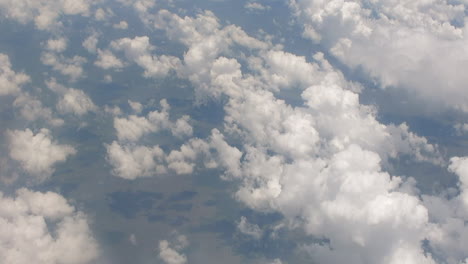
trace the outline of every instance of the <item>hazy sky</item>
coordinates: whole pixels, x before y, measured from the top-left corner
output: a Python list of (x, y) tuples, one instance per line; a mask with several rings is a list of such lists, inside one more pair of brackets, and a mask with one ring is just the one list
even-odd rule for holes
[(329, 264), (468, 264), (468, 135), (468, 2), (463, 0), (199, 0), (0, 0), (0, 203), (0, 264), (150, 264), (205, 264), (209, 263), (296, 264), (306, 263)]

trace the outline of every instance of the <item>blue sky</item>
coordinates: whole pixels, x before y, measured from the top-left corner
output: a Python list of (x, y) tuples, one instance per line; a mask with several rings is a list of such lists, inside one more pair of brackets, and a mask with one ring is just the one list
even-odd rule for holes
[(425, 263), (467, 264), (468, 218), (468, 96), (464, 71), (468, 62), (466, 16), (466, 4), (462, 1), (321, 1), (313, 0), (269, 1), (99, 0), (0, 0), (0, 151), (0, 259), (0, 263), (80, 264), (161, 263), (167, 264), (230, 263), (278, 264), (285, 263)]

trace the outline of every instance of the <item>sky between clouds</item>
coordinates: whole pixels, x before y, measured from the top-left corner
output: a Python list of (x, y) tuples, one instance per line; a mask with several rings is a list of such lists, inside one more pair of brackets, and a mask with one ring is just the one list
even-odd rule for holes
[(468, 80), (463, 70), (468, 62), (466, 14), (468, 1), (291, 0), (249, 1), (206, 0), (195, 2), (180, 0), (0, 0), (0, 134), (0, 234), (0, 263), (88, 264), (133, 263), (187, 264), (192, 263), (244, 263), (267, 264), (295, 263), (468, 264), (468, 150)]

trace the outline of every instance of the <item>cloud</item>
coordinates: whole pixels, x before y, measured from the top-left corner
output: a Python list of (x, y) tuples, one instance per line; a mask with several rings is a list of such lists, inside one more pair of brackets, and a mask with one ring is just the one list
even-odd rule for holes
[(93, 33), (87, 37), (82, 43), (82, 45), (88, 52), (92, 53), (96, 53), (97, 49), (98, 40), (99, 34), (95, 33)]
[(46, 84), (51, 90), (60, 95), (60, 98), (56, 106), (58, 111), (64, 114), (72, 114), (80, 116), (92, 111), (96, 111), (98, 108), (93, 102), (89, 96), (85, 94), (82, 90), (71, 88), (67, 88), (62, 85), (58, 84), (55, 79), (52, 79), (46, 82)]
[(53, 70), (54, 70), (65, 76), (69, 77), (71, 81), (76, 81), (84, 76), (83, 64), (84, 64), (88, 61), (83, 57), (77, 55), (70, 58), (68, 58), (60, 54), (57, 54), (53, 52), (43, 52), (41, 56), (41, 61), (44, 65), (51, 66)]
[(263, 11), (271, 9), (271, 7), (267, 5), (262, 5), (261, 3), (255, 2), (247, 2), (244, 6), (244, 8), (251, 12), (254, 12)]
[(373, 79), (380, 83), (382, 87), (395, 87), (409, 90), (411, 94), (437, 105), (468, 111), (468, 97), (465, 92), (466, 76), (457, 70), (467, 67), (466, 35), (465, 12), (466, 7), (463, 2), (437, 1), (370, 1), (326, 1), (294, 0), (289, 4), (304, 29), (303, 35), (322, 45), (342, 63), (353, 69), (361, 68)]
[[(95, 62), (94, 64), (99, 67), (107, 70), (108, 69), (120, 69), (124, 67), (124, 63), (118, 58), (109, 50), (103, 50), (97, 49), (98, 54), (98, 58)], [(92, 50), (92, 47), (90, 47), (90, 50)]]
[(128, 28), (128, 23), (125, 21), (121, 21), (117, 24), (115, 24), (112, 26), (116, 29), (119, 29), (124, 30)]
[[(233, 32), (228, 27), (221, 29), (215, 17), (208, 12), (199, 15), (195, 18), (180, 18), (163, 10), (159, 12), (158, 28), (166, 30), (168, 37), (179, 41), (187, 47), (183, 62), (186, 73), (182, 72), (195, 86), (196, 91), (214, 99), (224, 96), (225, 103), (224, 133), (214, 130), (211, 137), (205, 141), (205, 154), (213, 156), (213, 160), (207, 164), (225, 169), (224, 179), (240, 182), (236, 195), (237, 199), (253, 209), (263, 212), (281, 212), (292, 226), (300, 226), (312, 237), (325, 238), (329, 243), (311, 245), (308, 250), (319, 263), (397, 263), (402, 259), (412, 263), (435, 263), (433, 258), (421, 246), (422, 241), (428, 237), (428, 231), (431, 227), (428, 210), (417, 196), (399, 189), (406, 183), (404, 178), (390, 175), (381, 165), (403, 154), (417, 161), (444, 164), (436, 145), (432, 145), (424, 138), (410, 132), (407, 125), (384, 125), (377, 120), (377, 111), (374, 107), (361, 104), (358, 97), (361, 87), (349, 81), (325, 59), (322, 53), (315, 54), (313, 62), (309, 62), (303, 57), (282, 51), (280, 48), (265, 50), (263, 45), (252, 45), (260, 42), (243, 37), (242, 41), (225, 32)], [(303, 105), (293, 106), (276, 97), (283, 89), (295, 89), (302, 92)], [(249, 70), (244, 72), (238, 59), (229, 57), (236, 52), (227, 52), (227, 47), (234, 49), (236, 44), (250, 50), (250, 57), (243, 61), (248, 63)], [(187, 155), (174, 155), (194, 160), (190, 151), (186, 151)], [(236, 142), (236, 147), (229, 144), (230, 139)]]
[(170, 107), (166, 100), (164, 99), (160, 101), (161, 107), (161, 111), (152, 111), (148, 113), (147, 117), (132, 115), (126, 117), (116, 117), (114, 120), (114, 127), (116, 130), (118, 139), (121, 141), (125, 140), (130, 141), (137, 141), (144, 135), (150, 133), (157, 133), (158, 131), (167, 130), (171, 131), (173, 135), (180, 137), (191, 136), (193, 131), (192, 127), (189, 123), (190, 117), (185, 115), (173, 122), (169, 118), (169, 113)]
[(60, 126), (64, 124), (64, 120), (54, 117), (52, 110), (48, 107), (43, 106), (42, 102), (34, 97), (26, 93), (21, 93), (15, 100), (13, 103), (13, 106), (20, 109), (20, 113), (22, 117), (29, 121), (36, 121), (41, 119), (44, 120), (53, 126)]
[(62, 15), (80, 15), (85, 16), (89, 15), (89, 11), (93, 3), (92, 1), (86, 0), (6, 0), (0, 0), (0, 12), (2, 12), (4, 17), (18, 21), (20, 23), (25, 24), (34, 21), (36, 27), (41, 30), (51, 30), (62, 25), (59, 20)]
[(210, 69), (217, 57), (224, 53), (228, 53), (233, 46), (240, 46), (255, 50), (269, 48), (269, 44), (251, 37), (246, 34), (241, 28), (231, 25), (222, 28), (214, 14), (209, 11), (199, 14), (195, 18), (187, 17), (183, 18), (166, 10), (160, 10), (155, 17), (153, 25), (156, 29), (164, 30), (169, 39), (180, 42), (189, 48), (184, 54), (183, 63), (177, 70), (178, 75), (189, 80), (198, 86), (195, 91), (198, 102), (202, 102), (211, 97), (219, 97), (221, 93), (216, 87), (210, 86), (209, 82), (211, 78), (211, 74)]
[(81, 264), (92, 263), (99, 254), (97, 242), (94, 238), (88, 225), (86, 216), (67, 203), (66, 199), (59, 194), (51, 192), (41, 193), (22, 188), (17, 191), (15, 197), (8, 197), (0, 193), (0, 227), (3, 231), (0, 235), (0, 257), (4, 263), (11, 263), (24, 264), (29, 263), (48, 264), (52, 263)]
[(261, 238), (263, 234), (263, 232), (258, 225), (249, 223), (246, 217), (242, 216), (240, 220), (237, 225), (237, 229), (242, 233), (246, 235), (250, 236), (257, 240)]
[(188, 246), (188, 241), (186, 237), (182, 235), (179, 235), (174, 243), (173, 247), (171, 247), (171, 242), (170, 244), (167, 240), (163, 240), (159, 242), (159, 258), (163, 260), (165, 264), (183, 264), (187, 263), (187, 257), (183, 254), (179, 253), (178, 251), (183, 249)]
[(12, 159), (18, 161), (23, 169), (29, 173), (38, 177), (39, 180), (43, 180), (49, 177), (54, 171), (53, 167), (56, 163), (63, 162), (71, 155), (76, 153), (76, 151), (72, 146), (59, 144), (53, 140), (48, 129), (43, 128), (38, 133), (34, 134), (30, 129), (22, 130), (12, 130), (7, 131), (8, 144), (9, 148), (9, 154)]
[(141, 67), (145, 70), (143, 75), (146, 77), (160, 77), (166, 75), (170, 70), (177, 69), (180, 63), (178, 58), (171, 56), (164, 55), (160, 56), (153, 55), (152, 52), (154, 48), (149, 42), (149, 38), (146, 36), (140, 36), (142, 37), (128, 38), (122, 38), (111, 42), (111, 47), (117, 51), (123, 51), (127, 59), (135, 63)]
[(458, 123), (454, 125), (454, 128), (458, 136), (459, 135), (463, 135), (468, 134), (468, 123)]
[(49, 39), (46, 44), (46, 48), (50, 51), (56, 52), (59, 53), (65, 51), (65, 50), (67, 47), (67, 39), (62, 37), (61, 38), (53, 39)]
[(3, 95), (15, 94), (19, 92), (22, 86), (30, 81), (30, 77), (23, 73), (17, 73), (11, 69), (12, 66), (10, 61), (8, 55), (0, 53), (0, 96)]
[(165, 173), (166, 169), (163, 162), (164, 158), (164, 153), (162, 149), (157, 146), (152, 147), (138, 146), (121, 146), (118, 142), (114, 141), (111, 145), (106, 145), (108, 162), (110, 163), (113, 168), (112, 173), (116, 176), (126, 179), (131, 180), (141, 177), (147, 177)]

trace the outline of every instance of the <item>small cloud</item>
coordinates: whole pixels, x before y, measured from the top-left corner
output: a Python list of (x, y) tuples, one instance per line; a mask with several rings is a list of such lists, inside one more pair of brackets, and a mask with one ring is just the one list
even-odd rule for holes
[(113, 25), (113, 28), (117, 29), (121, 29), (123, 30), (128, 28), (128, 23), (125, 21), (121, 21), (118, 23)]
[(244, 5), (244, 8), (251, 12), (255, 12), (262, 11), (270, 10), (271, 8), (271, 7), (267, 5), (263, 5), (257, 2), (249, 2)]

